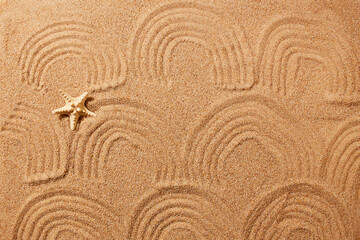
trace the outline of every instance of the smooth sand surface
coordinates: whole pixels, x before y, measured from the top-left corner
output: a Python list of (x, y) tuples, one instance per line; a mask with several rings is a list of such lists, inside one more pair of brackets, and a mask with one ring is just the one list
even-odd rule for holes
[(1, 3), (0, 12), (0, 240), (58, 240), (111, 239), (145, 240), (216, 239), (223, 240), (304, 239), (329, 240), (360, 239), (360, 57), (360, 2), (356, 0), (263, 0), (170, 1), (94, 0), (8, 0)]

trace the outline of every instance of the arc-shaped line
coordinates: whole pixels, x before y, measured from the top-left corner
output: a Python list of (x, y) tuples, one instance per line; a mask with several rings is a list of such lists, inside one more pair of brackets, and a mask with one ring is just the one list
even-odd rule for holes
[(92, 237), (89, 239), (97, 239), (103, 237), (110, 239), (115, 239), (117, 231), (117, 226), (118, 220), (111, 209), (99, 200), (95, 200), (86, 195), (72, 191), (61, 189), (59, 190), (51, 190), (31, 198), (25, 203), (15, 223), (13, 239), (19, 240), (24, 239), (28, 240), (35, 239), (48, 239), (48, 236), (59, 235), (59, 231), (68, 230), (76, 232), (78, 234)]
[(34, 69), (33, 64), (38, 65), (44, 57), (50, 52), (45, 50), (52, 47), (50, 46), (56, 46), (60, 43), (71, 45), (71, 44), (82, 43), (85, 45), (88, 44), (90, 36), (93, 31), (92, 29), (84, 24), (70, 21), (63, 22), (52, 24), (40, 30), (34, 34), (26, 41), (21, 50), (21, 53), (19, 59), (19, 65), (22, 70), (23, 74), (23, 79), (31, 85), (34, 84), (36, 88), (40, 88), (42, 86), (38, 83), (34, 83), (35, 79), (30, 78), (31, 72), (36, 71), (36, 66)]
[[(174, 3), (161, 6), (157, 8), (145, 16), (141, 21), (137, 30), (134, 35), (130, 55), (132, 56), (133, 68), (138, 73), (137, 75), (151, 81), (158, 81), (162, 84), (171, 84), (167, 78), (169, 68), (169, 62), (172, 50), (175, 47), (181, 42), (192, 42), (201, 46), (209, 51), (214, 65), (213, 71), (215, 75), (215, 85), (220, 88), (225, 89), (240, 89), (242, 90), (251, 88), (254, 83), (254, 72), (252, 54), (243, 30), (233, 30), (232, 28), (221, 23), (219, 16), (219, 12), (214, 8), (196, 3), (187, 2), (183, 3)], [(214, 24), (207, 24), (210, 22)]]
[[(74, 235), (80, 236), (79, 235), (85, 239), (95, 239), (93, 235), (90, 234), (96, 232), (94, 229), (87, 229), (85, 228), (90, 228), (83, 222), (80, 224), (75, 221), (69, 217), (64, 217), (57, 220), (48, 223), (39, 237), (39, 240), (42, 239), (42, 240), (51, 239), (57, 239), (57, 237), (61, 236), (63, 232), (70, 232)], [(101, 235), (96, 237), (101, 238)], [(77, 230), (72, 230), (75, 228)]]
[(305, 230), (315, 238), (324, 239), (353, 239), (353, 232), (348, 224), (351, 220), (348, 210), (341, 202), (337, 196), (325, 190), (323, 186), (308, 182), (299, 182), (297, 183), (291, 183), (284, 186), (280, 186), (259, 197), (248, 209), (243, 227), (243, 234), (246, 239), (283, 239), (288, 237), (292, 232), (300, 229)]
[(297, 59), (303, 57), (320, 61), (328, 72), (327, 86), (325, 90), (326, 97), (330, 100), (339, 100), (354, 97), (359, 91), (359, 83), (358, 59), (350, 42), (342, 35), (337, 31), (326, 26), (320, 20), (311, 18), (289, 17), (281, 17), (270, 24), (263, 32), (258, 51), (257, 67), (258, 71), (257, 80), (260, 85), (268, 88), (278, 94), (285, 95), (289, 94), (288, 89), (293, 87), (294, 82), (289, 82), (293, 77), (286, 75), (291, 69), (298, 68), (299, 63)]
[(160, 228), (157, 233), (156, 232), (153, 238), (156, 239), (162, 239), (166, 236), (170, 236), (172, 230), (175, 229), (185, 229), (189, 231), (193, 234), (195, 238), (201, 240), (205, 240), (205, 237), (197, 232), (200, 230), (187, 222), (192, 219), (175, 219), (171, 221), (170, 221), (166, 224), (162, 224), (165, 226), (160, 227)]
[(351, 119), (340, 125), (336, 132), (329, 142), (322, 159), (322, 165), (320, 174), (325, 181), (333, 186), (340, 191), (345, 192), (352, 198), (358, 198), (356, 191), (357, 186), (356, 179), (358, 178), (358, 174), (360, 170), (360, 137), (359, 133), (360, 127), (360, 119)]
[(314, 176), (316, 170), (318, 165), (315, 161), (315, 152), (312, 148), (307, 138), (300, 137), (303, 133), (295, 134), (298, 130), (293, 127), (294, 125), (287, 120), (290, 116), (275, 103), (270, 100), (255, 96), (247, 96), (228, 100), (217, 106), (200, 120), (191, 131), (182, 150), (182, 158), (185, 163), (185, 174), (187, 178), (210, 184), (221, 184), (221, 172), (218, 172), (223, 168), (223, 164), (227, 157), (239, 143), (252, 139), (262, 144), (269, 144), (263, 146), (280, 161), (285, 161), (287, 167), (283, 172), (285, 179), (309, 177)]
[[(43, 132), (36, 129), (35, 131), (31, 126), (37, 124), (36, 120), (38, 120), (40, 116), (34, 113), (36, 112), (30, 110), (23, 106), (19, 105), (18, 107), (13, 110), (17, 111), (12, 115), (12, 120), (17, 121), (13, 124), (21, 125), (26, 132), (24, 134), (28, 133), (30, 142), (36, 141), (30, 145), (37, 147), (36, 148), (37, 152), (37, 165), (33, 169), (29, 169), (28, 172), (31, 174), (37, 174), (37, 172), (45, 172), (45, 163), (46, 159), (49, 159), (50, 170), (53, 163), (53, 157), (57, 158), (55, 151), (55, 146), (58, 147), (58, 142), (54, 141), (54, 138), (51, 138), (51, 141), (46, 141), (46, 137)], [(47, 147), (48, 151), (41, 151), (41, 149), (46, 149)], [(46, 143), (49, 143), (48, 148)]]
[[(68, 30), (69, 33), (77, 33), (81, 36), (89, 36), (93, 32), (92, 28), (86, 25), (79, 22), (69, 21), (63, 22), (52, 24), (40, 30), (35, 33), (30, 37), (28, 39), (24, 44), (21, 50), (21, 54), (19, 59), (19, 63), (24, 63), (21, 65), (23, 69), (25, 64), (25, 59), (30, 56), (33, 56), (29, 52), (34, 49), (39, 49), (33, 46), (40, 46), (45, 43), (44, 39), (51, 38), (54, 34), (58, 34), (61, 29), (60, 33), (66, 34)], [(71, 37), (74, 34), (70, 34)]]
[(180, 223), (193, 231), (198, 236), (203, 238), (206, 235), (216, 239), (226, 236), (229, 239), (235, 239), (230, 219), (231, 214), (226, 214), (228, 210), (223, 202), (211, 194), (207, 194), (199, 189), (189, 186), (179, 186), (177, 187), (166, 187), (160, 188), (145, 196), (140, 203), (136, 207), (130, 225), (128, 239), (159, 239), (168, 228)]
[(28, 104), (20, 103), (15, 107), (13, 112), (5, 122), (1, 129), (1, 135), (15, 139), (24, 146), (27, 157), (24, 162), (25, 163), (24, 176), (24, 181), (31, 184), (38, 183), (62, 177), (66, 174), (68, 163), (67, 139), (62, 127), (55, 123), (51, 124), (52, 120), (42, 114), (42, 110), (31, 106)]
[[(102, 161), (106, 161), (106, 158), (102, 159), (95, 159), (93, 156), (92, 147), (98, 145), (98, 138), (107, 132), (114, 128), (116, 128), (119, 134), (121, 134), (123, 138), (128, 139), (128, 141), (137, 146), (145, 149), (149, 148), (153, 149), (155, 146), (154, 142), (147, 135), (143, 135), (145, 130), (142, 129), (131, 127), (127, 124), (121, 125), (116, 118), (112, 120), (111, 125), (105, 124), (110, 122), (108, 120), (105, 122), (101, 122), (101, 124), (97, 130), (93, 131), (88, 139), (89, 142), (84, 146), (83, 150), (85, 151), (83, 157), (79, 156), (79, 158), (75, 158), (75, 161), (82, 161), (79, 159), (83, 159), (82, 163), (82, 167), (80, 169), (84, 168), (84, 164), (86, 163), (90, 164), (87, 170), (88, 173), (92, 172), (92, 170), (97, 168), (94, 166), (105, 165)], [(81, 176), (87, 173), (81, 171), (79, 173)], [(88, 178), (91, 178), (92, 174), (89, 174)], [(139, 134), (140, 131), (142, 131), (142, 134)], [(99, 175), (96, 172), (95, 175)], [(81, 152), (78, 153), (81, 154)]]
[[(122, 100), (118, 102), (111, 101), (107, 104), (105, 100), (97, 103), (96, 111), (98, 116), (96, 119), (89, 119), (84, 127), (73, 137), (72, 144), (73, 173), (81, 177), (90, 178), (103, 179), (106, 173), (105, 169), (106, 165), (105, 163), (108, 158), (109, 151), (113, 143), (118, 140), (124, 144), (128, 144), (139, 151), (152, 155), (156, 162), (160, 166), (167, 163), (167, 154), (173, 153), (173, 150), (168, 150), (162, 136), (162, 132), (169, 132), (169, 134), (164, 136), (171, 138), (170, 130), (160, 116), (158, 111), (146, 105), (126, 100)], [(174, 176), (170, 174), (174, 171), (169, 171), (170, 176), (163, 176), (170, 178)], [(174, 145), (167, 147), (172, 149)], [(172, 159), (168, 161), (175, 163)], [(157, 173), (156, 176), (162, 175)]]
[(91, 39), (95, 29), (82, 23), (71, 21), (63, 22), (52, 24), (40, 30), (31, 36), (24, 44), (21, 50), (19, 60), (19, 64), (22, 74), (22, 80), (35, 89), (40, 90), (47, 89), (47, 86), (44, 86), (45, 82), (43, 78), (44, 73), (49, 69), (51, 65), (63, 58), (74, 57), (82, 61), (86, 64), (87, 72), (86, 86), (92, 91), (104, 90), (111, 87), (115, 87), (123, 85), (125, 81), (127, 73), (127, 62), (125, 57), (120, 50), (112, 46), (97, 46)]

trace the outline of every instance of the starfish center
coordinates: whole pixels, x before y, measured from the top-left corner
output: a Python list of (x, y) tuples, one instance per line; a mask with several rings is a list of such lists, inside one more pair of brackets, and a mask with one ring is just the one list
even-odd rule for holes
[(95, 116), (96, 114), (90, 111), (85, 107), (85, 103), (88, 93), (86, 92), (79, 97), (75, 98), (74, 98), (67, 94), (62, 91), (60, 91), (60, 92), (65, 99), (66, 103), (67, 104), (63, 107), (58, 109), (53, 110), (53, 114), (66, 114), (70, 116), (70, 126), (71, 130), (75, 130), (79, 117), (84, 116)]

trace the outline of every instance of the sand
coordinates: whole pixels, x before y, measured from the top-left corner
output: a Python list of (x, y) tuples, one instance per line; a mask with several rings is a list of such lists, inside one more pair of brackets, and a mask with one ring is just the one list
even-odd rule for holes
[(234, 0), (164, 1), (96, 0), (10, 0), (1, 2), (0, 13), (0, 240), (95, 239), (163, 240), (198, 239), (242, 240), (283, 239), (360, 239), (360, 69), (359, 65), (360, 29), (360, 2), (356, 0), (292, 0), (286, 1)]

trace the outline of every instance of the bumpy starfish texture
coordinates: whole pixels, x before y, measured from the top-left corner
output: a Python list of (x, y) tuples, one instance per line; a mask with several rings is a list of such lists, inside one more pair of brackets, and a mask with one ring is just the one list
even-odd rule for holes
[(66, 103), (64, 107), (56, 109), (52, 111), (52, 114), (58, 114), (62, 115), (64, 114), (69, 115), (70, 119), (70, 126), (71, 130), (75, 130), (77, 125), (78, 119), (82, 116), (96, 116), (96, 114), (88, 110), (85, 106), (85, 102), (88, 97), (88, 93), (87, 92), (83, 93), (80, 97), (74, 98), (64, 92), (60, 90), (61, 95), (64, 97)]

